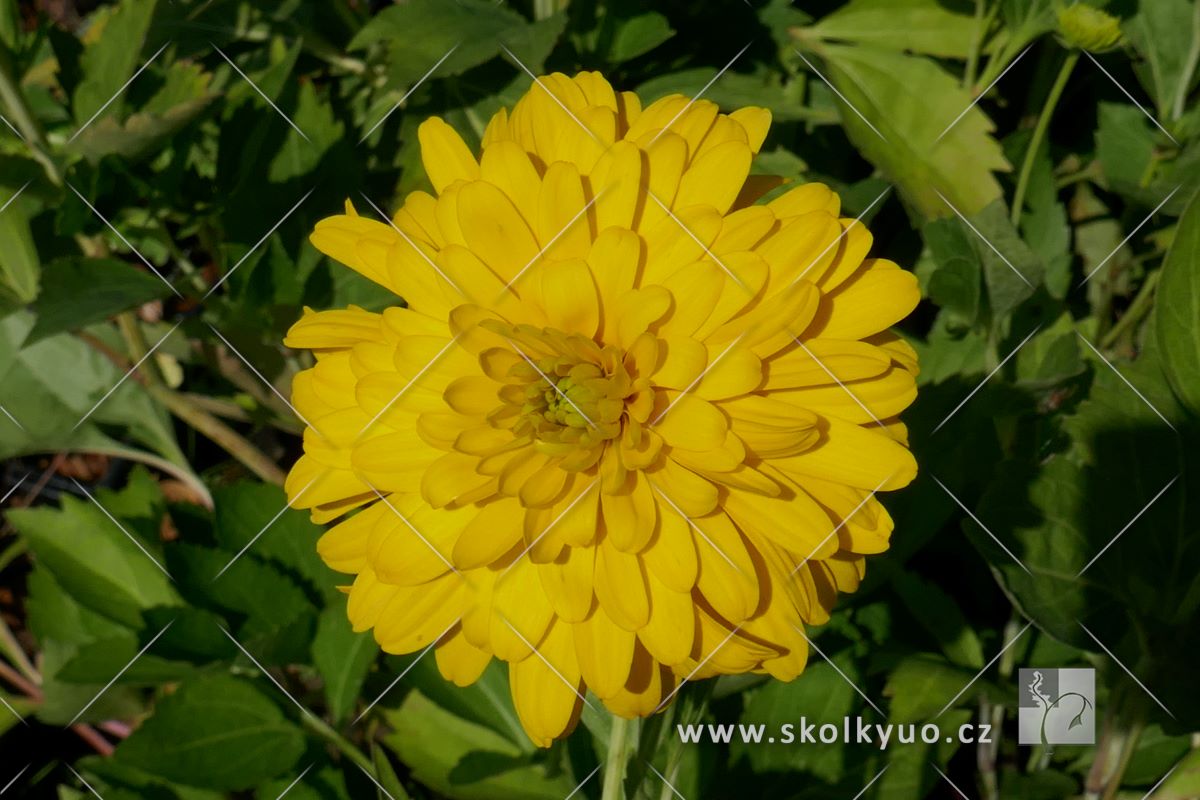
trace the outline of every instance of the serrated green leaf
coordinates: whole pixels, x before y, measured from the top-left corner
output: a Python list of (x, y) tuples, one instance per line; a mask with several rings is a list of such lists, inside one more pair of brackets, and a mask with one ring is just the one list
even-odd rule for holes
[(180, 604), (180, 599), (169, 578), (138, 545), (153, 553), (158, 548), (151, 542), (134, 542), (101, 510), (88, 501), (63, 496), (61, 508), (12, 509), (8, 514), (9, 520), (26, 539), (35, 557), (81, 604), (123, 624), (135, 627), (141, 626), (141, 611), (154, 606)]
[(64, 331), (77, 330), (121, 312), (162, 297), (170, 292), (169, 287), (156, 276), (122, 261), (106, 258), (91, 259), (80, 257), (54, 261), (46, 265), (45, 270), (48, 279), (45, 289), (32, 307), (36, 320), (26, 339), (26, 345)]
[(114, 759), (171, 781), (217, 790), (246, 789), (295, 768), (304, 748), (304, 736), (300, 728), (286, 718), (274, 700), (253, 683), (226, 675), (215, 675), (184, 682), (176, 691), (160, 700), (153, 715), (117, 748)]
[(117, 7), (104, 7), (93, 16), (91, 28), (85, 39), (86, 47), (81, 57), (82, 80), (73, 96), (73, 109), (76, 125), (84, 125), (102, 109), (109, 114), (117, 113), (122, 106), (121, 89), (142, 64), (141, 56), (158, 0), (124, 0)]

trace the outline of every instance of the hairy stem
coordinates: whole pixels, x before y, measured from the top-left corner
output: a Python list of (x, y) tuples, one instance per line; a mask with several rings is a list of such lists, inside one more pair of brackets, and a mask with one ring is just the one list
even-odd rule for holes
[(1011, 221), (1014, 226), (1018, 226), (1035, 158), (1047, 131), (1050, 120), (1064, 90), (1070, 76), (1079, 58), (1080, 51), (1072, 50), (1067, 55), (1042, 108), (1024, 157), (1011, 207)]
[(623, 785), (628, 757), (629, 732), (637, 722), (613, 715), (604, 775), (601, 800), (626, 800)]

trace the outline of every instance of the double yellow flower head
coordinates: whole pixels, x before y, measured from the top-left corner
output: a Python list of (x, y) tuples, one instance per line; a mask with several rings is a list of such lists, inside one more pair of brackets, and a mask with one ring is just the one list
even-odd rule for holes
[(543, 746), (570, 731), (589, 692), (625, 718), (651, 714), (669, 702), (683, 681), (753, 671), (790, 681), (809, 657), (805, 627), (825, 622), (838, 592), (857, 589), (867, 555), (886, 550), (893, 522), (874, 494), (905, 486), (917, 472), (898, 414), (915, 399), (916, 353), (889, 329), (919, 301), (915, 277), (888, 260), (867, 257), (872, 237), (860, 223), (839, 217), (839, 198), (822, 184), (803, 184), (762, 205), (755, 202), (778, 182), (749, 172), (770, 124), (769, 111), (752, 107), (721, 115), (711, 102), (670, 95), (643, 108), (635, 94), (615, 91), (598, 73), (545, 76), (512, 108), (491, 118), (478, 158), (451, 127), (436, 117), (419, 127), (423, 163), (435, 193), (413, 192), (390, 223), (359, 216), (353, 208), (319, 223), (311, 239), (321, 251), (394, 292), (406, 302), (376, 314), (357, 308), (305, 313), (285, 342), (314, 352), (316, 364), (296, 377), (292, 400), (310, 425), (287, 483), (288, 497), (322, 523), (340, 519), (320, 540), (319, 551), (331, 568), (356, 576), (348, 588), (350, 620), (394, 654), (434, 647), (441, 674), (461, 686), (475, 681), (494, 657), (507, 662), (515, 706), (530, 737)]

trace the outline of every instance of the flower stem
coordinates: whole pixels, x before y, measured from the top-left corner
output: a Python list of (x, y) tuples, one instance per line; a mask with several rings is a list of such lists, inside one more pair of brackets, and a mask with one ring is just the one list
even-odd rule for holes
[(351, 742), (336, 731), (322, 719), (310, 713), (301, 714), (302, 721), (311, 731), (332, 745), (345, 756), (373, 777), (376, 777), (376, 768), (371, 759)]
[(1071, 50), (1064, 61), (1042, 108), (1032, 136), (1026, 150), (1011, 208), (1011, 221), (1014, 226), (1018, 225), (1035, 158), (1046, 133), (1051, 118), (1065, 88), (1067, 82), (1079, 58), (1080, 50)]
[(1156, 288), (1161, 275), (1161, 270), (1156, 270), (1146, 277), (1132, 303), (1103, 338), (1100, 344), (1102, 348), (1108, 348), (1117, 343), (1120, 338), (1146, 316), (1152, 306)]
[(636, 722), (613, 714), (603, 781), (601, 800), (626, 800), (623, 786), (629, 751), (629, 733)]

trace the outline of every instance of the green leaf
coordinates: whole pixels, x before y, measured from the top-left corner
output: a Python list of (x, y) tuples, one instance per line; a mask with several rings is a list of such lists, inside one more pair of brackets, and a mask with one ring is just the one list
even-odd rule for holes
[[(745, 706), (739, 722), (746, 725), (763, 724), (771, 736), (786, 723), (799, 725), (802, 720), (816, 724), (832, 723), (840, 727), (843, 718), (851, 715), (859, 702), (852, 686), (827, 663), (822, 661), (808, 665), (801, 677), (790, 683), (772, 681), (746, 694)], [(745, 744), (736, 739), (730, 753), (734, 758), (745, 756), (756, 772), (800, 770), (807, 771), (828, 782), (837, 782), (841, 778), (844, 765), (840, 746), (809, 747), (757, 745)], [(860, 678), (847, 659), (838, 658), (839, 667), (854, 682)]]
[(530, 764), (527, 755), (511, 741), (487, 728), (455, 716), (432, 702), (418, 691), (410, 691), (398, 709), (384, 715), (393, 731), (382, 740), (411, 770), (416, 779), (452, 800), (559, 800), (568, 795), (583, 776), (574, 779), (561, 772), (554, 776), (543, 766)]
[(953, 665), (940, 656), (929, 654), (920, 654), (906, 657), (891, 671), (883, 693), (890, 698), (889, 720), (898, 723), (918, 722), (931, 720), (969, 683), (970, 689), (954, 700), (956, 705), (969, 704), (982, 693), (994, 698), (1001, 697), (999, 690), (984, 679), (972, 680), (976, 678), (976, 670)]
[(675, 32), (666, 16), (653, 11), (648, 11), (619, 22), (609, 53), (609, 59), (616, 64), (630, 60), (652, 50), (672, 37)]
[(46, 265), (45, 269), (48, 280), (45, 289), (32, 308), (37, 318), (26, 339), (26, 345), (60, 332), (79, 329), (168, 294), (170, 288), (155, 275), (115, 259), (77, 257), (57, 260)]
[(1010, 166), (992, 135), (993, 124), (954, 77), (930, 59), (866, 46), (836, 45), (804, 42), (826, 61), (826, 75), (843, 97), (836, 100), (846, 133), (856, 148), (894, 183), (911, 208), (926, 219), (952, 215), (938, 191), (962, 213), (971, 217), (1002, 196), (1001, 188), (992, 172), (1009, 170)]
[[(486, 0), (465, 0), (449, 3), (438, 0), (413, 0), (405, 4), (389, 6), (373, 17), (352, 39), (347, 49), (351, 51), (364, 49), (381, 42), (386, 44), (388, 55), (388, 74), (392, 87), (411, 86), (445, 56), (436, 73), (439, 77), (458, 75), (500, 54), (502, 44), (522, 36), (529, 23), (516, 12)], [(536, 71), (542, 67), (539, 61), (528, 66)]]
[(320, 615), (312, 645), (313, 664), (323, 677), (325, 698), (335, 723), (344, 719), (353, 708), (360, 693), (367, 673), (380, 649), (369, 632), (355, 633), (349, 623), (344, 602), (330, 604)]
[(1200, 12), (1195, 3), (1187, 0), (1157, 0), (1138, 4), (1138, 13), (1125, 23), (1124, 28), (1130, 40), (1145, 61), (1136, 71), (1143, 84), (1154, 99), (1159, 118), (1165, 120), (1178, 119), (1183, 113), (1188, 92), (1195, 84), (1197, 63), (1193, 60), (1193, 49), (1200, 48)]
[(26, 539), (39, 564), (49, 570), (62, 585), (85, 606), (126, 625), (137, 627), (141, 625), (141, 611), (153, 606), (178, 604), (180, 600), (169, 579), (139, 546), (145, 547), (162, 563), (154, 543), (133, 541), (93, 503), (63, 495), (61, 508), (12, 509), (8, 514), (9, 520)]
[(73, 111), (76, 123), (81, 126), (103, 109), (108, 113), (115, 113), (121, 108), (123, 101), (118, 95), (125, 84), (142, 64), (141, 54), (158, 0), (124, 0), (117, 6), (104, 8), (93, 15), (85, 49), (81, 57), (82, 80), (73, 96)]
[(1200, 794), (1200, 750), (1194, 750), (1179, 761), (1177, 765), (1171, 773), (1153, 793), (1154, 800), (1188, 800)]
[(41, 269), (37, 249), (32, 237), (24, 198), (19, 196), (24, 184), (10, 185), (6, 182), (0, 182), (0, 275), (3, 279), (3, 285), (23, 304), (32, 301), (38, 294)]
[(164, 697), (158, 704), (154, 714), (118, 746), (114, 759), (172, 781), (215, 790), (246, 789), (294, 768), (304, 749), (304, 736), (301, 730), (284, 716), (276, 702), (253, 683), (226, 675), (215, 675), (185, 682), (173, 693)]
[(934, 303), (953, 314), (956, 322), (964, 326), (973, 325), (979, 313), (982, 291), (982, 269), (977, 249), (970, 238), (971, 232), (956, 219), (943, 218), (930, 221), (922, 228), (922, 235), (931, 252), (935, 267), (928, 279), (926, 292)]
[(1042, 282), (1045, 268), (1041, 261), (1022, 239), (1008, 218), (1004, 201), (998, 199), (972, 216), (974, 244), (983, 265), (983, 273), (994, 325), (1003, 320), (1025, 300), (1032, 296), (1038, 284)]
[(893, 580), (893, 586), (906, 606), (919, 623), (931, 633), (947, 657), (956, 665), (977, 669), (983, 667), (984, 661), (982, 646), (971, 624), (962, 613), (951, 597), (935, 584), (925, 581), (913, 573), (899, 573)]
[(1165, 372), (1180, 401), (1194, 413), (1200, 414), (1200, 194), (1192, 199), (1180, 220), (1173, 242), (1164, 263), (1155, 312), (1155, 330)]
[(881, 48), (922, 53), (941, 57), (966, 58), (978, 34), (979, 25), (971, 15), (969, 6), (959, 3), (956, 8), (939, 0), (853, 0), (821, 19), (805, 32), (824, 39), (871, 45)]
[(175, 682), (190, 676), (194, 671), (190, 665), (163, 658), (150, 651), (138, 657), (138, 653), (147, 642), (140, 642), (133, 634), (96, 641), (81, 647), (77, 652), (56, 674), (58, 680), (74, 683), (96, 683), (102, 686), (116, 677), (116, 684), (148, 686)]
[[(807, 119), (813, 116), (813, 112), (801, 104), (792, 87), (785, 85), (775, 73), (746, 74), (729, 71), (725, 73), (704, 92), (704, 98), (718, 104), (726, 112), (747, 106), (761, 106), (771, 110), (773, 122)], [(647, 104), (670, 94), (683, 94), (690, 98), (696, 95), (717, 76), (719, 70), (714, 67), (697, 67), (654, 77), (637, 86), (638, 96)]]
[(114, 155), (131, 162), (146, 158), (158, 151), (161, 146), (186, 127), (206, 109), (214, 97), (203, 97), (186, 101), (162, 112), (137, 112), (118, 122), (115, 118), (106, 116), (91, 125), (77, 138), (71, 142), (70, 148), (96, 163), (105, 156)]

